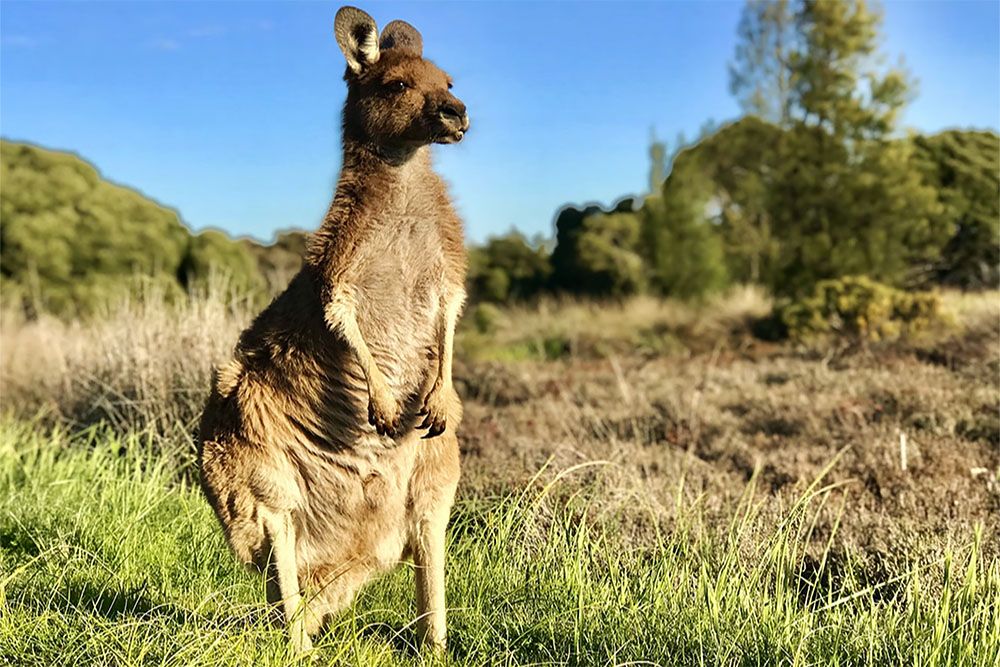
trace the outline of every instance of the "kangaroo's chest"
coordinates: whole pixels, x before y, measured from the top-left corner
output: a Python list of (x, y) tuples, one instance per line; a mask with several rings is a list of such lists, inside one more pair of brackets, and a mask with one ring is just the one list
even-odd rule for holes
[(378, 223), (378, 231), (369, 237), (361, 251), (364, 261), (360, 264), (355, 284), (358, 300), (359, 325), (373, 353), (387, 370), (393, 369), (404, 384), (418, 383), (427, 366), (427, 350), (435, 345), (440, 293), (443, 278), (444, 256), (440, 234), (434, 221), (420, 207), (386, 214)]
[(410, 301), (412, 306), (417, 305), (414, 300), (425, 305), (436, 284), (440, 281), (444, 259), (440, 235), (434, 221), (419, 211), (414, 212), (402, 211), (379, 221), (378, 230), (366, 240), (363, 252), (364, 262), (359, 273), (357, 285), (367, 298), (385, 308), (390, 308), (404, 299)]

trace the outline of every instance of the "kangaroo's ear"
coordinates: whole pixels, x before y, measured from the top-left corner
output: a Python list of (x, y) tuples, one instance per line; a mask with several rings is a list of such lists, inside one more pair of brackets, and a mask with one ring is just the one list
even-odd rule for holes
[(417, 56), (422, 56), (422, 38), (418, 30), (408, 23), (400, 20), (394, 20), (384, 27), (380, 41), (380, 49), (385, 50), (394, 49), (400, 51), (405, 51)]
[(345, 56), (348, 66), (353, 73), (359, 74), (367, 67), (377, 62), (379, 56), (378, 35), (376, 23), (372, 17), (362, 10), (349, 6), (345, 6), (338, 10), (335, 19), (334, 33), (337, 42)]

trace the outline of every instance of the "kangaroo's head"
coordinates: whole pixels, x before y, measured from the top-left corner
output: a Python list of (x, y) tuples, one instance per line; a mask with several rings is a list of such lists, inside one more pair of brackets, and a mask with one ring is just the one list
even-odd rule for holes
[(422, 56), (422, 37), (414, 27), (403, 21), (391, 21), (379, 35), (375, 21), (365, 12), (353, 7), (343, 7), (338, 11), (335, 21), (335, 37), (348, 62), (345, 78), (349, 89), (344, 111), (344, 134), (386, 150), (410, 149), (432, 143), (458, 143), (470, 127), (465, 105), (450, 92), (452, 85), (448, 75)]

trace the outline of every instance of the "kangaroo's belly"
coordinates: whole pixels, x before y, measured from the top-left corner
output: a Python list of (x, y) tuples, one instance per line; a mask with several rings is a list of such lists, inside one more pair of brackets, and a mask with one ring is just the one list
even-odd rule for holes
[(411, 529), (407, 522), (407, 499), (415, 461), (416, 437), (391, 449), (382, 448), (373, 434), (370, 442), (359, 441), (356, 448), (340, 452), (332, 457), (313, 452), (299, 457), (293, 473), (302, 480), (309, 480), (308, 491), (301, 495), (292, 514), (296, 523), (298, 561), (301, 568), (312, 573), (312, 578), (318, 581), (337, 574), (325, 571), (330, 566), (379, 570), (390, 567), (400, 560)]
[(214, 395), (223, 428), (204, 423), (202, 439), (223, 442), (227, 458), (240, 449), (242, 480), (220, 478), (220, 484), (247, 489), (257, 502), (290, 512), (296, 524), (298, 564), (320, 579), (337, 575), (323, 568), (353, 564), (371, 570), (390, 566), (400, 558), (409, 534), (407, 500), (421, 433), (415, 431), (423, 395), (429, 390), (437, 371), (436, 347), (443, 254), (438, 241), (425, 235), (402, 233), (362, 249), (351, 283), (355, 290), (357, 321), (364, 339), (401, 408), (402, 434), (394, 439), (378, 435), (367, 420), (368, 400), (366, 382), (356, 356), (342, 337), (326, 328), (318, 298), (306, 278), (300, 278), (254, 322), (246, 347), (230, 364)]

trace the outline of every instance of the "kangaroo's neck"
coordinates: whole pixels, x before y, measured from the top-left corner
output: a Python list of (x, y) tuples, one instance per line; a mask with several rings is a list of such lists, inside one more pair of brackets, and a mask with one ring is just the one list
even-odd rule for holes
[(345, 138), (342, 168), (334, 197), (322, 224), (310, 240), (307, 251), (307, 264), (321, 268), (325, 272), (340, 262), (337, 258), (347, 251), (373, 227), (393, 219), (396, 214), (404, 214), (415, 205), (419, 206), (436, 188), (427, 186), (436, 178), (432, 169), (429, 146), (424, 146), (402, 153), (388, 154), (365, 143)]
[(382, 210), (406, 206), (413, 197), (426, 190), (427, 183), (435, 178), (432, 168), (429, 145), (406, 150), (390, 151), (345, 138), (342, 167), (332, 209), (346, 207), (353, 209)]
[(342, 175), (347, 175), (355, 178), (372, 177), (378, 180), (403, 180), (431, 171), (430, 146), (392, 148), (381, 146), (350, 138), (345, 138), (343, 148)]

